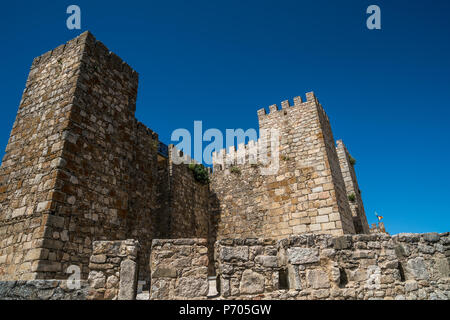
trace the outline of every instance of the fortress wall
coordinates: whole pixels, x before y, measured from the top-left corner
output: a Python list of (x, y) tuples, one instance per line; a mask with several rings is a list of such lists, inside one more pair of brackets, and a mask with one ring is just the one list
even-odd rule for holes
[(238, 235), (244, 237), (263, 236), (267, 219), (268, 205), (269, 198), (265, 193), (267, 189), (267, 185), (266, 178), (260, 175), (260, 165), (250, 165), (247, 161), (246, 163), (237, 165), (237, 164), (227, 165), (222, 169), (215, 168), (212, 176), (211, 187), (211, 203), (212, 223), (212, 229), (214, 229), (214, 237), (220, 238), (225, 237), (232, 237)]
[[(178, 164), (174, 163), (172, 156), (177, 150), (171, 145), (169, 148), (169, 176), (167, 179), (170, 185), (169, 195), (170, 219), (169, 237), (173, 239), (178, 238), (208, 238), (210, 216), (209, 207), (209, 188), (208, 184), (203, 184), (195, 180), (193, 172), (189, 169), (189, 165), (185, 163)], [(194, 163), (191, 159), (188, 161)]]
[(71, 114), (69, 132), (71, 138), (66, 141), (67, 146), (63, 156), (67, 164), (63, 166), (66, 173), (57, 189), (64, 193), (66, 201), (60, 205), (58, 212), (70, 219), (69, 225), (68, 244), (64, 246), (62, 251), (69, 256), (69, 265), (73, 256), (83, 267), (83, 278), (87, 277), (89, 258), (92, 249), (91, 242), (95, 240), (121, 240), (131, 238), (138, 240), (144, 250), (139, 259), (141, 273), (140, 278), (148, 280), (148, 263), (151, 241), (156, 231), (153, 219), (157, 211), (157, 156), (158, 136), (138, 121), (134, 116), (138, 84), (138, 74), (89, 33), (85, 41), (85, 50), (80, 68), (80, 78), (74, 93), (74, 102)]
[(275, 243), (260, 239), (232, 240), (224, 239), (216, 243), (217, 268), (221, 286), (221, 296), (231, 299), (252, 299), (256, 298), (281, 299), (356, 299), (364, 300), (377, 299), (409, 299), (414, 300), (437, 299), (450, 300), (450, 238), (448, 233), (441, 234), (432, 233), (428, 234), (400, 234), (392, 237), (384, 234), (360, 235), (347, 235), (339, 237), (328, 235), (302, 235), (280, 240)]
[(135, 240), (129, 239), (120, 241), (94, 241), (90, 263), (89, 283), (90, 289), (87, 299), (92, 300), (135, 300), (137, 289), (138, 267), (137, 258), (141, 254), (139, 243)]
[(328, 119), (313, 93), (308, 93), (306, 103), (299, 97), (295, 97), (293, 106), (287, 101), (283, 101), (281, 111), (275, 104), (269, 107), (269, 113), (264, 109), (257, 111), (261, 130), (278, 129), (280, 134), (279, 159), (279, 170), (273, 175), (260, 175), (260, 164), (252, 165), (248, 163), (217, 165), (218, 158), (224, 156), (225, 161), (231, 157), (230, 153), (217, 155), (211, 187), (213, 195), (217, 200), (214, 214), (218, 239), (229, 237), (260, 237), (264, 236), (279, 239), (288, 235), (307, 233), (328, 233), (336, 235), (354, 232), (349, 205), (344, 191), (345, 186), (343, 181)]
[[(392, 237), (385, 234), (331, 236), (327, 234), (315, 235), (310, 234), (294, 236), (276, 241), (271, 239), (226, 239), (218, 240), (215, 245), (215, 260), (219, 295), (215, 299), (247, 299), (318, 300), (322, 299), (343, 300), (371, 300), (375, 299), (388, 300), (450, 300), (450, 233), (429, 233), (427, 234), (400, 234)], [(161, 299), (205, 298), (208, 294), (204, 288), (207, 277), (204, 265), (195, 264), (204, 260), (206, 247), (199, 250), (198, 242), (179, 239), (169, 243), (153, 241), (159, 245), (153, 247), (151, 268), (154, 275), (150, 294), (152, 298)], [(194, 280), (185, 278), (196, 275)], [(185, 285), (190, 282), (189, 290)], [(199, 268), (195, 273), (192, 268)]]
[(34, 279), (43, 271), (61, 270), (61, 265), (56, 262), (57, 257), (51, 248), (63, 245), (58, 239), (65, 238), (66, 234), (55, 236), (49, 227), (64, 225), (64, 218), (55, 216), (59, 200), (63, 201), (63, 195), (55, 189), (62, 171), (64, 142), (66, 138), (76, 85), (79, 80), (81, 62), (84, 50), (84, 40), (80, 37), (67, 43), (34, 59), (28, 78), (0, 171), (0, 280), (17, 279), (27, 280)]
[(90, 288), (89, 284), (87, 280), (81, 280), (79, 283), (79, 287), (71, 287), (72, 282), (64, 280), (21, 280), (17, 281), (0, 281), (0, 300), (86, 300), (89, 294)]
[[(2, 269), (5, 278), (24, 279), (28, 278), (51, 279), (63, 279), (67, 277), (65, 271), (69, 265), (81, 266), (83, 279), (87, 279), (89, 259), (93, 240), (118, 240), (134, 238), (140, 241), (144, 254), (140, 256), (141, 278), (148, 278), (148, 264), (151, 242), (155, 232), (154, 217), (157, 213), (157, 135), (136, 120), (134, 116), (138, 82), (138, 74), (87, 32), (67, 44), (35, 60), (21, 105), (2, 168), (2, 179), (12, 191), (2, 194), (3, 220), (7, 220), (8, 227), (2, 227), (2, 257), (9, 270)], [(11, 226), (11, 217), (27, 217), (18, 227)], [(31, 234), (19, 234), (16, 230), (24, 230)], [(36, 140), (35, 145), (28, 143)]]
[(208, 292), (208, 283), (207, 279), (208, 273), (207, 239), (200, 239), (193, 238), (189, 239), (172, 239), (164, 240), (154, 239), (152, 247), (151, 262), (152, 282), (151, 280), (150, 299), (155, 300), (180, 299), (204, 299)]
[(369, 227), (366, 216), (360, 190), (358, 184), (356, 176), (355, 168), (350, 162), (350, 155), (347, 149), (342, 140), (338, 140), (336, 149), (339, 159), (341, 170), (345, 184), (347, 197), (351, 195), (351, 194), (355, 195), (355, 201), (349, 201), (350, 208), (351, 210), (356, 233), (362, 233), (369, 234)]
[(334, 190), (330, 190), (331, 197), (335, 202), (332, 209), (334, 213), (339, 213), (340, 219), (334, 222), (336, 228), (342, 229), (344, 234), (356, 234), (353, 222), (352, 216), (346, 191), (345, 183), (342, 174), (339, 159), (337, 154), (333, 135), (328, 117), (323, 108), (316, 99), (317, 109), (320, 123), (324, 134), (320, 137), (323, 141), (325, 145), (325, 149)]

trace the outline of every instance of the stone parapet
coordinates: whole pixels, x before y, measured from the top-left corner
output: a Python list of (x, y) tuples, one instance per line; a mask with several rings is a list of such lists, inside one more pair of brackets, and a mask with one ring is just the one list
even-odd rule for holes
[(90, 290), (88, 299), (93, 300), (133, 300), (136, 298), (137, 286), (138, 264), (139, 243), (135, 240), (126, 240), (122, 241), (95, 241), (93, 244), (93, 253), (91, 257), (89, 266), (90, 270), (88, 281), (90, 286)]
[(208, 251), (206, 239), (170, 239), (168, 240), (153, 240), (151, 258), (151, 278), (150, 299), (155, 300), (180, 299), (205, 299), (208, 293), (209, 286), (208, 281)]
[[(405, 300), (450, 299), (450, 233), (430, 233), (426, 234), (401, 234), (394, 236), (384, 234), (331, 236), (310, 234), (289, 237), (281, 240), (259, 239), (222, 239), (215, 242), (215, 266), (219, 296), (211, 299), (288, 299), (311, 300), (329, 299), (338, 300), (371, 300), (375, 299), (394, 300)], [(207, 298), (206, 265), (198, 266), (198, 261), (206, 255), (206, 240), (182, 240), (154, 240), (152, 256), (152, 277), (151, 296), (155, 299), (174, 299)]]
[(0, 300), (84, 300), (87, 298), (89, 290), (89, 285), (87, 281), (80, 281), (78, 287), (70, 287), (71, 282), (63, 280), (29, 280), (27, 281), (0, 281)]

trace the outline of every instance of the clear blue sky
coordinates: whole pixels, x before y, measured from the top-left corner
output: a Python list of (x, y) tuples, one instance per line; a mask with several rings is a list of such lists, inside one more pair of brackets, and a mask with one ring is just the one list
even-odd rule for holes
[[(364, 1), (261, 1), (77, 1), (45, 1), (3, 2), (0, 23), (2, 34), (0, 93), (2, 100), (2, 116), (0, 120), (0, 143), (1, 157), (6, 146), (32, 59), (78, 35), (87, 29), (140, 73), (140, 86), (137, 109), (137, 118), (159, 134), (161, 140), (168, 143), (173, 130), (179, 128), (192, 129), (194, 120), (203, 120), (204, 128), (257, 128), (256, 110), (310, 91), (315, 92), (329, 116), (336, 140), (342, 138), (357, 161), (356, 168), (369, 222), (375, 222), (374, 210), (385, 217), (384, 221), (390, 234), (402, 232), (450, 232), (449, 108), (450, 94), (450, 1)], [(373, 3), (379, 5), (382, 13), (382, 30), (369, 31), (366, 27), (366, 8)], [(71, 4), (79, 5), (82, 11), (82, 31), (69, 30), (66, 26), (66, 7)]]

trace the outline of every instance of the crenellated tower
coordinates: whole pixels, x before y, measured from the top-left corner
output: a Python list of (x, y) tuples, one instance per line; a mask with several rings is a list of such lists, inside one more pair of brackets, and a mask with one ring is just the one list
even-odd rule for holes
[[(248, 162), (249, 156), (243, 158), (248, 160), (242, 163), (237, 155), (244, 154), (257, 145), (256, 149), (260, 150), (261, 139), (246, 146), (239, 146), (235, 153), (233, 149), (228, 152), (223, 150), (214, 155), (215, 164), (211, 190), (216, 200), (215, 213), (218, 238), (237, 237), (262, 237), (281, 238), (289, 235), (307, 233), (326, 233), (338, 235), (355, 233), (355, 228), (331, 128), (328, 117), (315, 95), (311, 92), (306, 94), (306, 102), (300, 97), (295, 97), (292, 105), (289, 101), (282, 101), (280, 110), (276, 105), (271, 105), (268, 112), (264, 109), (257, 110), (260, 132), (278, 129), (279, 139), (277, 152), (279, 169), (272, 174), (261, 174), (261, 164)], [(266, 148), (271, 156), (274, 152), (270, 140)]]
[(358, 185), (356, 174), (354, 166), (355, 162), (354, 158), (350, 155), (347, 149), (342, 140), (338, 140), (336, 149), (339, 159), (341, 170), (343, 176), (346, 189), (347, 197), (348, 197), (351, 211), (356, 233), (363, 233), (368, 234), (370, 233), (362, 199), (361, 195), (361, 191)]
[[(138, 83), (138, 74), (117, 56), (111, 52), (88, 31), (67, 43), (34, 59), (0, 171), (1, 194), (0, 205), (0, 279), (67, 279), (66, 269), (72, 265), (80, 266), (82, 278), (87, 278), (89, 266), (96, 261), (89, 261), (93, 240), (138, 239), (143, 247), (148, 247), (157, 231), (154, 225), (154, 217), (158, 209), (156, 196), (157, 167), (155, 143), (158, 144), (158, 136), (135, 119), (135, 111)], [(139, 259), (143, 270), (148, 267), (148, 257), (145, 252)]]

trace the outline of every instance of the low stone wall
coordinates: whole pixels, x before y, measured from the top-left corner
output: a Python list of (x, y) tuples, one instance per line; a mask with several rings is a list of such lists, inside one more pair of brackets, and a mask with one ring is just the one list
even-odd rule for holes
[(208, 293), (208, 252), (206, 239), (175, 239), (173, 240), (153, 240), (151, 256), (151, 278), (150, 299), (155, 300), (180, 299), (205, 299)]
[(255, 239), (226, 239), (217, 241), (215, 246), (216, 252), (216, 268), (218, 272), (221, 296), (225, 298), (232, 296), (238, 296), (242, 294), (259, 294), (265, 292), (271, 292), (279, 289), (280, 278), (279, 277), (282, 270), (278, 261), (278, 255), (277, 242), (273, 240)]
[[(450, 233), (400, 234), (392, 237), (386, 234), (350, 235), (335, 237), (328, 235), (299, 235), (280, 240), (256, 239), (222, 239), (215, 243), (215, 266), (218, 282), (219, 299), (297, 299), (302, 300), (341, 299), (370, 300), (374, 299), (397, 300), (407, 299), (414, 300), (440, 299), (445, 300), (450, 299)], [(179, 239), (177, 240), (153, 240), (151, 266), (152, 274), (151, 299), (207, 299), (207, 256), (206, 239)]]
[(450, 273), (449, 269), (450, 251), (450, 240), (449, 233), (440, 234), (402, 234), (395, 236), (380, 234), (333, 237), (329, 235), (302, 235), (280, 240), (276, 243), (262, 240), (221, 240), (216, 243), (216, 270), (220, 280), (220, 292), (222, 298), (231, 299), (373, 299), (422, 299), (450, 299)]
[(91, 257), (89, 266), (90, 270), (88, 281), (91, 289), (89, 293), (88, 299), (93, 300), (135, 300), (137, 289), (137, 284), (138, 266), (137, 262), (139, 250), (139, 243), (135, 240), (125, 240), (123, 241), (97, 241), (93, 242), (93, 253)]
[(0, 281), (0, 300), (84, 300), (87, 298), (89, 290), (89, 286), (87, 281), (79, 281), (79, 287), (75, 288), (68, 286), (68, 282), (64, 280), (31, 280), (27, 281)]

